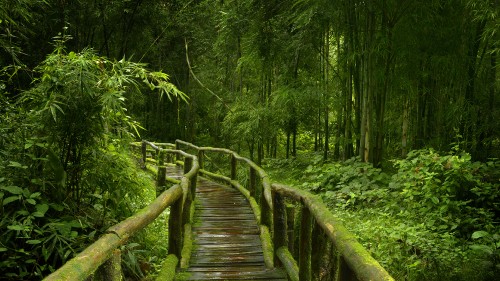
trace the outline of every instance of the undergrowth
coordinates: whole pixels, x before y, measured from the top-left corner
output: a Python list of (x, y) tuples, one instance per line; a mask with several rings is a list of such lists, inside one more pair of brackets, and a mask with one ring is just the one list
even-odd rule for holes
[(372, 254), (390, 273), (397, 280), (492, 280), (500, 276), (500, 204), (499, 175), (500, 161), (494, 159), (486, 163), (472, 162), (470, 155), (457, 149), (445, 154), (429, 149), (411, 151), (405, 159), (393, 160), (388, 173), (356, 158), (344, 162), (322, 163), (320, 154), (307, 154), (291, 160), (267, 160), (266, 169), (274, 181), (284, 182), (321, 195), (324, 201), (335, 212), (333, 212)]

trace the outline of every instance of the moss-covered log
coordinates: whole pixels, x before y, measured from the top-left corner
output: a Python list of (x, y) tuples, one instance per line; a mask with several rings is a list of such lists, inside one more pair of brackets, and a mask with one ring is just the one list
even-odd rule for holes
[(270, 232), (267, 226), (261, 224), (260, 229), (260, 236), (262, 244), (264, 259), (267, 268), (270, 269), (274, 268), (274, 251)]
[(276, 253), (281, 263), (287, 272), (289, 279), (293, 281), (299, 281), (299, 269), (297, 264), (292, 255), (288, 250), (286, 246), (283, 246), (278, 249)]
[(188, 223), (184, 225), (184, 238), (182, 251), (181, 256), (180, 269), (184, 269), (188, 268), (190, 260), (192, 249), (193, 242), (192, 241), (192, 232), (191, 225), (192, 224)]
[(156, 280), (159, 281), (173, 281), (175, 277), (177, 264), (178, 264), (178, 259), (175, 255), (171, 254), (167, 256), (167, 257), (164, 261), (161, 269)]
[(101, 280), (112, 281), (121, 281), (122, 279), (121, 260), (121, 252), (119, 249), (115, 249), (112, 254), (110, 258), (100, 267), (99, 271), (100, 277), (101, 275)]
[(100, 238), (75, 257), (66, 263), (58, 270), (45, 278), (44, 280), (49, 281), (74, 280), (84, 280), (96, 270), (101, 265), (112, 256), (114, 249), (126, 243), (126, 241), (138, 231), (146, 226), (162, 213), (166, 208), (178, 200), (182, 195), (182, 191), (179, 185), (175, 185), (164, 192), (149, 205), (141, 210), (136, 214), (122, 222), (109, 228), (107, 232)]

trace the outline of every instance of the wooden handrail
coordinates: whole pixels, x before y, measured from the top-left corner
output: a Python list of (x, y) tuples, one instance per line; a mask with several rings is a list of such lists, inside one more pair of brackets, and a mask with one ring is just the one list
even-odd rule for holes
[(174, 185), (159, 196), (148, 206), (139, 211), (138, 213), (116, 225), (112, 226), (105, 234), (75, 257), (67, 262), (60, 268), (44, 279), (46, 281), (77, 280), (84, 280), (97, 270), (99, 266), (111, 257), (113, 250), (121, 245), (125, 244), (127, 240), (139, 230), (145, 227), (164, 211), (169, 206), (176, 201), (182, 196), (182, 188), (178, 185)]
[[(177, 151), (183, 145), (198, 152), (198, 155), (202, 155), (206, 152), (217, 152), (231, 155), (231, 177), (221, 176), (200, 168), (200, 172), (207, 176), (224, 181), (240, 189), (244, 187), (235, 180), (236, 162), (244, 162), (248, 167), (250, 182), (250, 190), (241, 192), (250, 200), (254, 201), (252, 190), (252, 173), (256, 172), (261, 179), (260, 184), (263, 191), (263, 200), (259, 201), (260, 213), (261, 233), (264, 245), (270, 245), (265, 236), (269, 236), (269, 229), (272, 229), (274, 249), (268, 249), (273, 252), (271, 257), (264, 250), (264, 257), (269, 268), (277, 263), (281, 263), (287, 271), (291, 280), (311, 280), (313, 273), (316, 277), (320, 272), (312, 272), (312, 247), (311, 237), (313, 231), (325, 236), (331, 241), (332, 247), (337, 254), (336, 262), (331, 270), (338, 275), (340, 280), (380, 281), (385, 280), (394, 280), (389, 274), (368, 252), (342, 224), (337, 220), (320, 199), (308, 192), (283, 185), (270, 182), (269, 178), (265, 171), (248, 158), (242, 157), (235, 152), (227, 149), (207, 147), (200, 147), (177, 139), (175, 143)], [(288, 247), (287, 241), (288, 237), (285, 201), (285, 197), (301, 205), (300, 225), (299, 262), (295, 261)], [(324, 249), (326, 245), (314, 245), (315, 248)], [(315, 270), (319, 270), (319, 266), (314, 265)], [(318, 226), (322, 231), (315, 230)], [(314, 253), (316, 257), (321, 253)], [(200, 157), (201, 162), (206, 161)], [(313, 238), (320, 241), (319, 237)], [(313, 243), (321, 243), (317, 241)]]
[(178, 143), (186, 146), (197, 151), (208, 152), (206, 151), (224, 153), (232, 156), (239, 161), (244, 162), (250, 167), (256, 170), (260, 177), (263, 183), (264, 193), (265, 199), (272, 210), (272, 200), (271, 183), (267, 174), (264, 170), (248, 158), (243, 157), (239, 155), (235, 152), (231, 150), (222, 148), (204, 147), (199, 147), (193, 144), (180, 140), (176, 140), (176, 149), (179, 150)]
[[(158, 167), (158, 183), (165, 177), (164, 156), (175, 154), (177, 160), (171, 160), (178, 164), (184, 165), (184, 175), (179, 183), (164, 191), (148, 206), (124, 221), (110, 228), (104, 235), (78, 255), (44, 280), (84, 280), (108, 260), (116, 259), (116, 248), (124, 243), (135, 233), (151, 222), (167, 207), (171, 207), (169, 222), (169, 261), (167, 269), (169, 277), (180, 258), (181, 267), (188, 267), (190, 245), (183, 244), (184, 240), (189, 244), (191, 232), (190, 207), (194, 200), (197, 174), (199, 172), (209, 177), (226, 182), (239, 190), (250, 202), (260, 226), (266, 266), (272, 268), (276, 264), (282, 265), (286, 270), (291, 280), (311, 280), (313, 275), (318, 276), (321, 269), (312, 259), (323, 256), (323, 249), (331, 247), (336, 254), (333, 268), (329, 269), (342, 280), (359, 280), (363, 281), (394, 280), (339, 221), (333, 215), (320, 199), (310, 193), (287, 186), (271, 182), (266, 172), (252, 161), (228, 149), (197, 146), (177, 139), (175, 144), (158, 144), (145, 141), (132, 145), (141, 148), (143, 164), (146, 168), (147, 146), (151, 147), (156, 154), (156, 163)], [(201, 168), (205, 152), (212, 152), (230, 155), (230, 176), (215, 174)], [(293, 231), (288, 231), (287, 210), (284, 199), (290, 200), (301, 206), (297, 221), (291, 224), (300, 227), (299, 248), (293, 250), (287, 240), (294, 240)], [(236, 166), (239, 161), (247, 166), (249, 182), (247, 189), (236, 178)], [(197, 151), (197, 156), (187, 153), (179, 148), (182, 145)], [(263, 193), (258, 201), (255, 197), (260, 189)], [(324, 236), (331, 244), (322, 244)], [(319, 251), (312, 256), (313, 248)], [(294, 258), (294, 254), (300, 258), (297, 262)], [(183, 156), (185, 161), (180, 161)]]
[[(182, 151), (161, 148), (161, 146), (174, 148), (174, 144), (155, 144), (144, 140), (142, 144), (133, 142), (132, 146), (141, 148), (143, 156), (143, 164), (146, 164), (145, 154), (147, 145), (153, 148), (160, 156), (164, 153), (173, 153), (191, 160), (186, 162), (190, 162), (189, 166), (185, 165), (185, 171), (180, 183), (172, 186), (163, 192), (150, 204), (132, 216), (121, 222), (109, 228), (100, 238), (43, 280), (46, 281), (53, 281), (70, 280), (81, 281), (85, 280), (97, 270), (102, 265), (109, 260), (114, 260), (119, 263), (119, 256), (117, 261), (116, 256), (116, 249), (127, 242), (129, 238), (156, 219), (167, 207), (171, 207), (171, 214), (169, 220), (169, 254), (174, 254), (177, 260), (181, 255), (182, 239), (184, 224), (190, 224), (188, 220), (182, 220), (181, 217), (190, 217), (182, 213), (191, 208), (183, 208), (186, 204), (191, 204), (194, 199), (194, 190), (199, 167), (197, 156), (191, 155)], [(159, 172), (163, 165), (161, 157), (158, 157), (158, 166)]]
[(394, 280), (366, 250), (346, 228), (337, 220), (320, 199), (310, 193), (284, 185), (278, 184), (273, 184), (272, 187), (274, 192), (303, 203), (311, 213), (317, 223), (324, 231), (334, 244), (334, 246), (349, 266), (354, 272), (358, 280)]

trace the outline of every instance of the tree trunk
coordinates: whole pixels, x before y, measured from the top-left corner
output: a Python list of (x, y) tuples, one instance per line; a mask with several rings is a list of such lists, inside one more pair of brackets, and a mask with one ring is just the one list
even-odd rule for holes
[[(465, 94), (465, 99), (469, 108), (467, 109), (468, 117), (464, 123), (462, 129), (462, 136), (464, 137), (467, 146), (470, 150), (472, 155), (475, 155), (477, 150), (476, 145), (477, 145), (476, 136), (477, 130), (481, 128), (477, 123), (483, 117), (479, 116), (472, 116), (477, 113), (476, 105), (477, 103), (475, 95), (475, 83), (477, 72), (476, 63), (482, 36), (486, 23), (485, 19), (477, 23), (471, 46), (469, 47), (468, 58), (468, 67), (467, 84)], [(473, 120), (479, 120), (476, 122)]]
[(290, 145), (290, 140), (291, 134), (288, 130), (287, 132), (286, 147), (286, 159), (289, 159)]
[(292, 147), (292, 156), (295, 157), (296, 157), (297, 154), (296, 145), (297, 128), (294, 128), (293, 132)]
[(408, 135), (409, 115), (409, 98), (405, 96), (404, 109), (403, 107), (402, 127), (402, 149), (401, 156), (402, 158), (406, 158), (408, 150)]
[(363, 78), (363, 89), (364, 91), (362, 103), (362, 109), (360, 151), (360, 157), (362, 161), (367, 162), (371, 161), (372, 156), (371, 153), (371, 144), (372, 124), (371, 119), (373, 102), (373, 94), (375, 86), (374, 79), (373, 80), (374, 72), (373, 53), (374, 37), (375, 13), (368, 8), (366, 22), (367, 30), (364, 49)]
[(324, 105), (325, 109), (324, 126), (324, 135), (325, 135), (323, 159), (326, 161), (328, 157), (329, 147), (329, 72), (330, 42), (329, 38), (330, 36), (330, 29), (329, 24), (326, 28), (324, 43), (324, 73), (323, 77), (324, 89)]

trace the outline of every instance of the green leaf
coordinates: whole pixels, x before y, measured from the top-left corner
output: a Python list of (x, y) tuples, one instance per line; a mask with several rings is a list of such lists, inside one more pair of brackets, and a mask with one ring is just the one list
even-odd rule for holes
[(475, 244), (470, 246), (470, 248), (473, 250), (485, 253), (490, 255), (494, 253), (493, 252), (492, 248), (486, 245), (480, 245)]
[(421, 264), (421, 260), (418, 260), (412, 264), (407, 267), (411, 268), (415, 268), (419, 265)]
[(27, 202), (32, 205), (36, 205), (36, 201), (33, 199), (26, 199), (26, 203)]
[(39, 204), (35, 207), (37, 211), (38, 212), (39, 212), (43, 214), (45, 214), (49, 208), (50, 207), (46, 204)]
[(15, 194), (18, 195), (23, 193), (23, 189), (19, 187), (15, 186), (3, 186), (1, 187), (0, 188), (1, 189), (5, 190), (7, 191), (11, 193), (11, 194)]
[(21, 163), (13, 161), (9, 161), (9, 165), (7, 166), (18, 168), (27, 169), (27, 166), (23, 166)]
[(40, 212), (36, 211), (38, 212), (34, 212), (32, 215), (35, 217), (44, 217), (44, 214)]
[(21, 231), (25, 229), (24, 226), (20, 225), (11, 225), (7, 226), (8, 229), (17, 231)]
[(38, 240), (30, 240), (26, 241), (27, 244), (31, 244), (34, 245), (42, 243), (42, 241)]
[(477, 231), (473, 233), (471, 237), (473, 239), (477, 239), (482, 237), (489, 236), (489, 233), (485, 231)]
[(53, 208), (55, 210), (60, 212), (64, 210), (64, 206), (58, 204), (52, 203), (51, 202), (50, 207)]
[(40, 197), (41, 193), (40, 192), (36, 192), (32, 194), (31, 193), (30, 198), (34, 199)]
[(0, 247), (0, 252), (4, 252), (8, 250), (7, 248)]
[(3, 200), (3, 206), (4, 206), (12, 202), (20, 199), (19, 196), (13, 196), (9, 197)]

